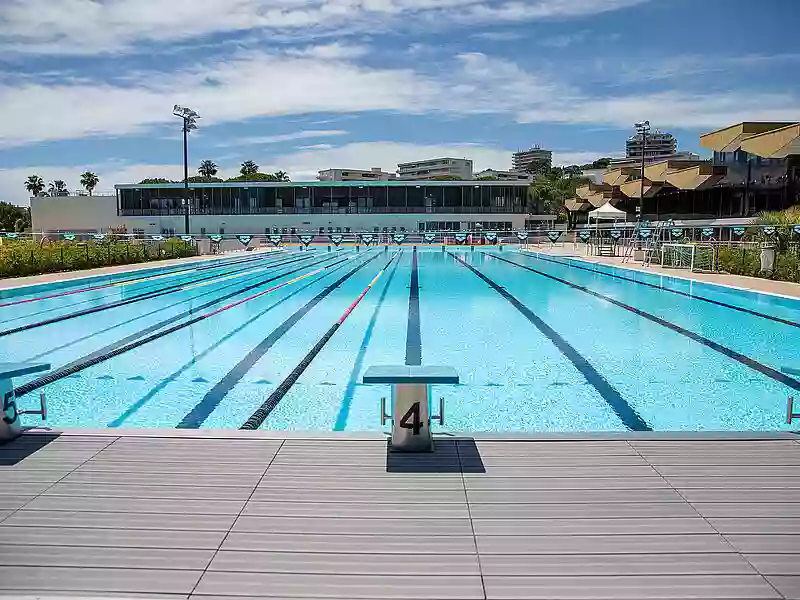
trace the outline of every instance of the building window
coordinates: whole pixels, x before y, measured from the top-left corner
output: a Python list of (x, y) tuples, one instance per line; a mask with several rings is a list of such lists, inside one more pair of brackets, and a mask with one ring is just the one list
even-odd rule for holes
[(201, 227), (200, 231), (200, 235), (203, 236), (207, 235), (206, 234), (206, 229), (205, 227)]
[(224, 235), (225, 231), (224, 227), (220, 227), (219, 229), (219, 233), (220, 235)]

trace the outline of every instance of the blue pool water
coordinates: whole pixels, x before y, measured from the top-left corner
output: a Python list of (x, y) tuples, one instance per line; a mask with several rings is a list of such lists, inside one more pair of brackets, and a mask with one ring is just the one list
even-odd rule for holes
[[(81, 280), (28, 292), (5, 292), (0, 299), (0, 361), (45, 361), (61, 376), (19, 397), (22, 408), (34, 408), (40, 389), (49, 397), (50, 426), (238, 428), (271, 394), (384, 267), (385, 271), (266, 419), (262, 428), (298, 430), (380, 430), (378, 401), (389, 389), (359, 383), (369, 365), (431, 364), (455, 367), (462, 384), (435, 389), (446, 398), (447, 431), (777, 430), (785, 428), (786, 397), (800, 391), (800, 301), (588, 263), (584, 261), (498, 249), (395, 248), (318, 250), (241, 256), (108, 278)], [(267, 289), (272, 291), (202, 319), (197, 318)], [(14, 382), (17, 386), (38, 380), (31, 375)]]

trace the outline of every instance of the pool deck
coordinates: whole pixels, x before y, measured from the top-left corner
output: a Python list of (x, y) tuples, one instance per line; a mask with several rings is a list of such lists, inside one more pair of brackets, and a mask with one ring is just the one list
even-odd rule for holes
[(282, 437), (279, 432), (72, 431), (30, 433), (0, 448), (0, 596), (19, 598), (188, 598), (218, 600), (238, 598), (579, 599), (667, 599), (800, 598), (800, 438), (792, 434), (752, 435), (654, 434), (439, 438), (434, 455), (391, 455), (381, 434)]
[(634, 270), (726, 286), (763, 293), (779, 295), (794, 298), (800, 298), (800, 284), (795, 283), (722, 273), (692, 273), (685, 269), (664, 268), (659, 265), (642, 266), (641, 261), (635, 261), (623, 262), (623, 257), (591, 256), (585, 254), (585, 244), (560, 243), (553, 246), (544, 243), (539, 246), (530, 246), (530, 250), (559, 257), (577, 258), (590, 262), (627, 268)]

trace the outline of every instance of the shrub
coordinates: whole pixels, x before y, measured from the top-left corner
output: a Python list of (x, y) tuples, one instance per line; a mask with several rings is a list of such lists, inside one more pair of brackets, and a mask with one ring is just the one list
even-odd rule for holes
[(0, 278), (25, 276), (46, 273), (134, 263), (192, 256), (196, 255), (197, 250), (196, 245), (186, 243), (178, 239), (171, 239), (160, 242), (138, 242), (122, 241), (110, 237), (104, 240), (82, 242), (17, 240), (3, 239), (0, 245)]

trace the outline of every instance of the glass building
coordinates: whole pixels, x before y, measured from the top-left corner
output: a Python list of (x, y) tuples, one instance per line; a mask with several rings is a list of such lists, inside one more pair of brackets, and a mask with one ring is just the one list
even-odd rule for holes
[[(351, 214), (397, 213), (402, 214), (427, 213), (456, 214), (526, 214), (530, 207), (527, 201), (528, 182), (490, 181), (367, 181), (361, 182), (293, 182), (289, 183), (245, 182), (190, 184), (188, 194), (190, 214), (199, 215)], [(118, 216), (129, 216), (183, 215), (185, 192), (183, 183), (166, 184), (129, 184), (116, 186)]]

